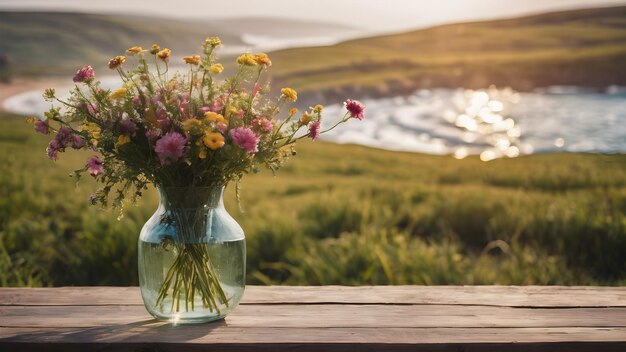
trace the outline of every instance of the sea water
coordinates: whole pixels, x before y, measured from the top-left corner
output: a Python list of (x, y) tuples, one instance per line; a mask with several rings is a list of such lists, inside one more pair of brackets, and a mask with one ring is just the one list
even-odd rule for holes
[(245, 239), (235, 241), (198, 244), (205, 247), (209, 255), (210, 264), (216, 274), (227, 299), (228, 305), (216, 298), (218, 311), (203, 306), (201, 295), (195, 289), (193, 307), (190, 302), (186, 303), (184, 288), (180, 297), (179, 307), (177, 312), (175, 302), (172, 310), (171, 286), (169, 290), (170, 295), (157, 305), (157, 301), (160, 291), (161, 285), (178, 254), (178, 248), (173, 245), (165, 246), (161, 243), (155, 243), (140, 241), (139, 246), (139, 260), (144, 262), (139, 265), (139, 274), (141, 290), (145, 305), (149, 312), (158, 319), (168, 320), (174, 323), (183, 323), (204, 322), (223, 318), (238, 305), (244, 292), (245, 280), (245, 256), (246, 252)]

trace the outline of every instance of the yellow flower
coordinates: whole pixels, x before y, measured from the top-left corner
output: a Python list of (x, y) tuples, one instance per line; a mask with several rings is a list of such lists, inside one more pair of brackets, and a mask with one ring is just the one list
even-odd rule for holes
[(138, 54), (142, 52), (144, 52), (143, 51), (142, 47), (138, 46), (134, 46), (126, 50), (129, 55), (133, 55)]
[(212, 150), (216, 150), (221, 148), (224, 146), (225, 142), (224, 141), (224, 137), (219, 133), (213, 132), (207, 134), (203, 137), (203, 141), (206, 146), (207, 147)]
[(298, 109), (296, 108), (292, 108), (288, 111), (289, 115), (290, 116), (291, 116), (295, 115), (298, 111)]
[(221, 45), (221, 41), (219, 37), (209, 37), (205, 39), (205, 43), (214, 47), (220, 46)]
[(284, 96), (293, 102), (297, 101), (297, 92), (294, 90), (290, 88), (283, 88), (281, 91), (282, 95)]
[(215, 64), (209, 67), (209, 71), (213, 73), (218, 74), (222, 73), (224, 69), (223, 65), (218, 63), (219, 64)]
[(302, 125), (308, 125), (311, 120), (311, 116), (306, 112), (303, 112), (305, 113), (301, 116), (300, 121)]
[(171, 50), (167, 48), (165, 48), (161, 50), (156, 54), (158, 58), (166, 62), (168, 62), (171, 55)]
[(110, 95), (110, 98), (114, 100), (119, 99), (125, 96), (128, 90), (126, 89), (128, 88), (120, 88), (116, 90)]
[(264, 53), (259, 53), (255, 55), (255, 60), (258, 65), (261, 65), (266, 67), (270, 67), (272, 64), (272, 63), (268, 55)]
[(124, 63), (126, 59), (125, 56), (117, 56), (108, 61), (108, 67), (111, 69), (115, 69)]
[(205, 159), (207, 156), (207, 152), (205, 148), (203, 147), (201, 148), (199, 148), (198, 155), (199, 158), (201, 159)]
[(210, 112), (206, 112), (204, 116), (208, 121), (218, 123), (226, 123), (226, 121), (224, 117), (220, 114), (218, 114), (214, 112), (208, 111)]
[(195, 118), (190, 118), (183, 122), (183, 128), (185, 131), (190, 133), (194, 135), (199, 135), (203, 133), (203, 125), (201, 121)]
[(130, 140), (130, 136), (126, 135), (120, 135), (116, 143), (116, 147), (117, 147), (130, 143), (131, 139)]
[(160, 50), (160, 46), (156, 44), (153, 44), (151, 47), (150, 53), (154, 55), (156, 55)]
[(253, 66), (258, 65), (256, 61), (255, 56), (249, 53), (244, 53), (237, 58), (237, 63), (241, 65), (249, 66)]
[(201, 57), (198, 55), (194, 55), (192, 56), (187, 56), (183, 57), (184, 62), (187, 64), (197, 65), (200, 63)]
[(84, 131), (88, 132), (90, 137), (96, 140), (100, 138), (101, 133), (101, 129), (100, 128), (96, 123), (90, 122), (91, 123), (86, 123), (80, 126), (79, 127), (79, 131)]
[(322, 105), (318, 104), (319, 105), (316, 105), (313, 109), (314, 112), (319, 114), (320, 113), (321, 113), (324, 107)]

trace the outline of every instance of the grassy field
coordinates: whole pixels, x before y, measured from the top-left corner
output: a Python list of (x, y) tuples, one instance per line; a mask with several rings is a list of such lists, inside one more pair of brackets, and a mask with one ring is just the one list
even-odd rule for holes
[(445, 25), (406, 33), (354, 40), (327, 47), (299, 48), (274, 52), (272, 57), (275, 64), (273, 70), (274, 82), (295, 87), (302, 91), (316, 92), (322, 90), (329, 97), (350, 95), (353, 91), (372, 96), (405, 94), (418, 88), (447, 87), (483, 88), (491, 84), (525, 90), (552, 85), (573, 85), (603, 88), (611, 84), (626, 85), (626, 21), (626, 6), (621, 7), (590, 9), (560, 12), (510, 19)]
[[(455, 161), (453, 157), (391, 152), (350, 145), (337, 145), (318, 141), (301, 143), (298, 156), (274, 177), (268, 171), (247, 178), (243, 185), (243, 214), (238, 211), (231, 186), (228, 191), (227, 208), (247, 232), (249, 284), (579, 284), (626, 285), (626, 155), (546, 154), (482, 163), (475, 157)], [(117, 222), (118, 211), (104, 212), (87, 205), (87, 198), (97, 184), (85, 178), (77, 187), (67, 175), (91, 154), (67, 153), (56, 163), (47, 160), (44, 151), (48, 138), (33, 133), (22, 117), (5, 114), (0, 115), (0, 268), (0, 285), (137, 285), (136, 258), (138, 231), (156, 207), (156, 192), (150, 192), (136, 207), (128, 205), (123, 219)]]

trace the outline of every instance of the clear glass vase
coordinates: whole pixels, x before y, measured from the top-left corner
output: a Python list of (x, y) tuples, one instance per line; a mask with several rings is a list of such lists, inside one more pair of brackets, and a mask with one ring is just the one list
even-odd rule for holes
[(211, 321), (223, 318), (238, 305), (243, 294), (245, 283), (245, 238), (242, 228), (226, 211), (223, 201), (223, 187), (216, 188), (200, 187), (172, 187), (159, 189), (160, 201), (158, 209), (143, 227), (139, 239), (139, 256), (138, 260), (140, 288), (146, 309), (157, 319), (170, 321), (174, 323), (198, 323)]

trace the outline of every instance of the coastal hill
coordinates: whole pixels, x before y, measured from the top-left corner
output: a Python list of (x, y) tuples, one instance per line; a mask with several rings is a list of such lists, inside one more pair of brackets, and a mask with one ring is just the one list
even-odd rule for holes
[(275, 66), (272, 71), (276, 84), (294, 86), (303, 92), (324, 92), (324, 98), (331, 99), (357, 93), (361, 96), (386, 96), (402, 94), (421, 88), (448, 87), (482, 88), (490, 85), (509, 86), (517, 90), (527, 91), (539, 87), (554, 85), (574, 85), (603, 89), (613, 84), (626, 86), (626, 6), (565, 11), (508, 19), (444, 25), (405, 33), (348, 41), (328, 47), (302, 48), (278, 51), (272, 55)]

